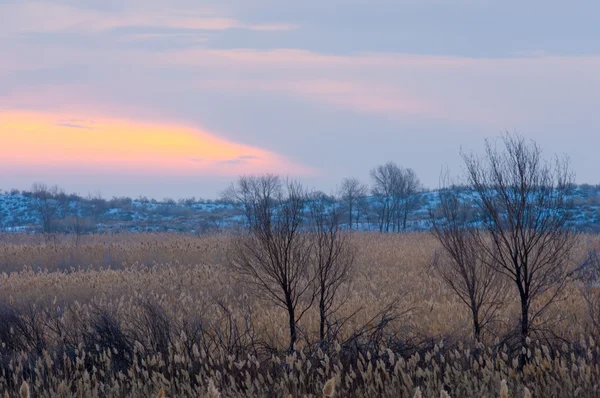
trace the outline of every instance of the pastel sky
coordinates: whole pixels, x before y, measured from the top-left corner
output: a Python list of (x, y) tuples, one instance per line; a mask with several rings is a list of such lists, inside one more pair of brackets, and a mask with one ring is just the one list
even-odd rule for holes
[(355, 176), (367, 182), (370, 168), (390, 160), (414, 169), (426, 187), (435, 188), (442, 165), (457, 174), (461, 173), (460, 149), (480, 151), (485, 137), (494, 137), (505, 131), (516, 131), (539, 142), (547, 154), (568, 153), (579, 182), (600, 183), (600, 4), (596, 1), (518, 0), (312, 0), (294, 1), (268, 0), (64, 0), (52, 1), (0, 0), (0, 189), (28, 189), (36, 180), (59, 185), (75, 193), (101, 192), (103, 196), (216, 197), (237, 175), (270, 172), (300, 178), (312, 187), (331, 193), (343, 177)]

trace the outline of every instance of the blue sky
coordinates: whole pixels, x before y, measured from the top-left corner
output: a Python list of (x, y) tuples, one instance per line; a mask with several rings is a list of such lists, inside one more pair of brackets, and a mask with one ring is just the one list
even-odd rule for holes
[[(238, 174), (269, 171), (297, 176), (313, 187), (332, 192), (343, 177), (355, 176), (367, 182), (370, 168), (390, 160), (414, 169), (427, 187), (435, 188), (443, 164), (456, 174), (461, 173), (460, 149), (480, 151), (485, 137), (495, 137), (505, 130), (516, 131), (539, 142), (547, 154), (568, 153), (579, 182), (599, 183), (596, 148), (600, 146), (600, 3), (589, 1), (487, 1), (463, 0), (379, 1), (345, 0), (287, 2), (271, 0), (243, 1), (69, 1), (37, 2), (0, 1), (0, 136), (6, 142), (29, 131), (1, 120), (44, 119), (36, 126), (64, 141), (70, 135), (63, 130), (88, 120), (87, 129), (96, 126), (160, 125), (176, 140), (194, 130), (198, 136), (198, 154), (207, 152), (205, 136), (217, 139), (228, 154), (205, 158), (204, 166), (188, 169), (185, 162), (174, 161), (175, 151), (159, 155), (169, 172), (146, 166), (155, 153), (140, 142), (137, 164), (104, 156), (90, 166), (85, 159), (95, 156), (92, 144), (69, 150), (69, 142), (61, 142), (66, 157), (77, 151), (92, 151), (58, 167), (55, 157), (12, 156), (17, 146), (4, 145), (0, 188), (26, 188), (39, 179), (82, 194), (99, 190), (106, 196), (121, 195), (163, 197), (201, 196), (214, 197)], [(111, 148), (126, 143), (112, 130), (105, 134)]]

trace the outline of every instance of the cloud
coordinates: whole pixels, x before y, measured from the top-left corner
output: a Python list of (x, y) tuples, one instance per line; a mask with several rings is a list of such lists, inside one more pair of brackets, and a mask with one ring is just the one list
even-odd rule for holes
[(169, 40), (172, 42), (176, 40), (183, 40), (194, 43), (205, 43), (209, 38), (201, 36), (197, 33), (134, 33), (132, 34), (127, 34), (122, 36), (121, 40), (129, 42), (149, 41), (154, 40)]
[(84, 32), (97, 32), (126, 27), (159, 27), (175, 29), (186, 29), (216, 31), (232, 29), (244, 29), (262, 31), (282, 31), (295, 29), (296, 25), (283, 23), (255, 24), (248, 24), (233, 18), (216, 15), (213, 9), (187, 11), (182, 11), (169, 7), (165, 3), (160, 7), (154, 9), (144, 6), (131, 8), (124, 12), (115, 13), (71, 7), (66, 5), (41, 2), (0, 3), (0, 36), (9, 36), (13, 34), (32, 32), (56, 32), (70, 30)]
[(223, 164), (228, 164), (232, 165), (247, 164), (251, 162), (248, 162), (254, 160), (258, 160), (261, 158), (260, 157), (253, 155), (244, 155), (231, 159), (223, 160), (218, 163)]
[[(238, 175), (249, 171), (257, 173), (286, 169), (291, 174), (305, 173), (308, 169), (288, 161), (281, 156), (265, 150), (225, 140), (203, 130), (171, 125), (103, 118), (95, 118), (94, 128), (84, 135), (72, 130), (89, 127), (70, 123), (57, 123), (61, 118), (47, 112), (4, 112), (0, 117), (0, 138), (3, 144), (0, 150), (1, 164), (28, 170), (53, 168), (64, 169), (72, 168), (94, 170), (107, 170), (150, 174), (154, 173), (170, 175)], [(237, 167), (243, 164), (244, 168)]]
[[(502, 58), (484, 58), (386, 53), (366, 53), (337, 55), (294, 49), (253, 50), (245, 49), (220, 50), (205, 48), (168, 50), (159, 52), (115, 49), (75, 49), (47, 46), (27, 50), (18, 45), (6, 48), (7, 65), (0, 65), (8, 73), (22, 73), (27, 70), (43, 72), (43, 68), (63, 68), (73, 64), (86, 65), (94, 72), (81, 84), (62, 84), (58, 93), (50, 93), (48, 84), (34, 86), (28, 81), (8, 80), (14, 88), (0, 103), (18, 106), (24, 102), (61, 103), (60, 97), (68, 97), (72, 104), (91, 102), (97, 107), (100, 97), (111, 98), (120, 105), (112, 108), (135, 106), (140, 101), (147, 107), (167, 110), (189, 105), (182, 99), (203, 96), (199, 90), (206, 90), (206, 95), (267, 93), (273, 96), (291, 96), (322, 105), (378, 117), (410, 117), (429, 118), (496, 128), (504, 128), (538, 121), (545, 122), (549, 112), (559, 118), (565, 102), (579, 113), (590, 106), (595, 91), (590, 83), (600, 80), (600, 56), (521, 55)], [(114, 92), (122, 92), (130, 98), (127, 102), (114, 98)], [(181, 99), (174, 105), (168, 97)], [(558, 104), (557, 97), (566, 99)]]
[(477, 58), (446, 56), (427, 56), (387, 53), (340, 56), (291, 50), (257, 51), (243, 50), (183, 50), (154, 56), (152, 62), (162, 65), (166, 57), (182, 68), (195, 68), (208, 70), (220, 68), (237, 79), (195, 79), (193, 88), (243, 93), (262, 92), (284, 93), (314, 102), (365, 114), (398, 118), (413, 116), (498, 128), (547, 121), (549, 109), (553, 109), (554, 118), (563, 114), (564, 101), (557, 102), (558, 97), (567, 98), (573, 108), (579, 107), (578, 113), (589, 107), (596, 90), (587, 82), (600, 81), (600, 56), (572, 56), (542, 55), (535, 57), (523, 56), (504, 58)]
[[(39, 51), (24, 52), (23, 48), (11, 47), (5, 52), (11, 63), (5, 73), (22, 73), (26, 70), (43, 72), (44, 67), (59, 68), (82, 62), (94, 71), (83, 84), (33, 85), (27, 81), (9, 80), (14, 89), (3, 99), (0, 92), (0, 105), (12, 105), (17, 107), (54, 106), (69, 99), (69, 106), (81, 107), (85, 103), (92, 109), (111, 99), (115, 101), (110, 111), (119, 112), (134, 106), (180, 112), (175, 108), (189, 105), (184, 98), (214, 95), (266, 93), (274, 97), (290, 96), (330, 107), (373, 116), (397, 118), (407, 117), (430, 118), (499, 129), (546, 121), (550, 112), (555, 118), (565, 115), (563, 108), (565, 102), (585, 118), (592, 117), (587, 112), (595, 92), (592, 82), (600, 80), (600, 56), (561, 56), (557, 55), (515, 56), (504, 58), (482, 58), (385, 53), (352, 54), (343, 56), (291, 49), (251, 50), (178, 49), (160, 52), (55, 48), (45, 47)], [(121, 92), (120, 99), (114, 97), (114, 92)], [(172, 98), (181, 98), (173, 103)]]
[(239, 27), (257, 31), (288, 31), (293, 30), (298, 28), (298, 25), (294, 24), (285, 24), (282, 23), (278, 24), (269, 24), (243, 25)]
[(423, 115), (428, 116), (442, 113), (434, 105), (424, 100), (412, 98), (410, 94), (403, 93), (402, 90), (379, 84), (360, 82), (329, 80), (313, 80), (311, 81), (300, 81), (282, 85), (279, 88), (305, 97), (315, 101), (367, 113), (380, 114), (386, 114)]
[(68, 123), (58, 123), (57, 126), (80, 129), (92, 129), (92, 127), (78, 124)]

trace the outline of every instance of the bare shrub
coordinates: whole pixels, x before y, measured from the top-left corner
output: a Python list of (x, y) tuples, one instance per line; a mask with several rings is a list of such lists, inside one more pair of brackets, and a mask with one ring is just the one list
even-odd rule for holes
[(171, 331), (173, 321), (163, 307), (154, 300), (146, 298), (141, 301), (140, 305), (139, 318), (135, 323), (135, 329), (133, 335), (138, 342), (142, 343), (146, 351), (159, 354), (168, 365), (169, 361), (169, 348), (172, 344)]
[[(93, 352), (110, 356), (112, 366), (111, 370), (117, 372), (124, 372), (129, 369), (133, 362), (133, 349), (134, 345), (130, 338), (123, 329), (119, 318), (108, 310), (102, 309), (96, 309), (91, 315), (86, 325), (86, 329), (83, 333), (83, 339), (85, 346), (87, 352)], [(95, 364), (92, 361), (90, 368)], [(93, 357), (88, 358), (93, 360)]]
[(7, 358), (11, 355), (22, 350), (25, 351), (28, 349), (25, 339), (26, 327), (19, 314), (10, 306), (4, 303), (0, 303), (0, 341), (2, 344), (0, 347), (0, 351), (2, 354), (2, 358)]

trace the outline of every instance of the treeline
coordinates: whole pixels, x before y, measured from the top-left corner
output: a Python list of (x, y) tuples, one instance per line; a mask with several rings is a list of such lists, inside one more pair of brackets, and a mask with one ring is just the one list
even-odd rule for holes
[[(34, 183), (31, 189), (21, 191), (13, 189), (4, 193), (4, 208), (0, 208), (0, 230), (14, 230), (24, 226), (35, 225), (35, 229), (28, 229), (29, 232), (79, 234), (85, 234), (105, 231), (108, 224), (118, 215), (120, 221), (137, 226), (139, 231), (147, 230), (144, 227), (153, 226), (152, 231), (163, 230), (155, 228), (162, 225), (165, 218), (172, 218), (176, 221), (185, 219), (193, 214), (197, 206), (226, 206), (221, 199), (214, 200), (191, 197), (177, 200), (167, 198), (160, 200), (146, 198), (114, 197), (105, 200), (100, 193), (90, 194), (84, 197), (74, 193), (68, 193), (62, 188), (56, 185), (50, 186), (44, 183)], [(218, 215), (214, 217), (205, 217), (199, 220), (195, 220), (195, 224), (179, 230), (180, 232), (201, 231), (210, 231), (218, 228)], [(143, 218), (135, 216), (135, 212), (142, 213)], [(173, 227), (177, 227), (175, 222)]]

